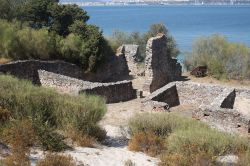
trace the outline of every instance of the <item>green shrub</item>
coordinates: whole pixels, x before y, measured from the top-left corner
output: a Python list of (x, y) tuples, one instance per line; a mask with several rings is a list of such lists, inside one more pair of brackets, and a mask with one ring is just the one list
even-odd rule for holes
[(207, 37), (202, 37), (198, 39), (194, 42), (192, 52), (190, 53), (186, 53), (184, 64), (187, 68), (187, 69), (191, 70), (195, 67), (201, 65), (207, 65), (210, 74), (219, 79), (235, 79), (250, 78), (250, 50), (247, 46), (243, 44), (230, 42), (224, 37), (220, 35), (212, 35)]
[(117, 48), (123, 44), (135, 44), (139, 45), (139, 53), (138, 62), (143, 61), (146, 55), (146, 45), (149, 38), (154, 37), (159, 33), (165, 34), (167, 37), (167, 54), (171, 56), (172, 57), (177, 57), (180, 52), (177, 47), (177, 45), (174, 39), (170, 34), (168, 30), (164, 24), (158, 24), (153, 24), (151, 25), (149, 30), (143, 34), (142, 34), (138, 32), (126, 33), (118, 30), (114, 31), (112, 35), (109, 38), (108, 36), (108, 40), (113, 50), (116, 51)]
[(132, 134), (132, 138), (129, 145), (133, 147), (132, 149), (137, 149), (141, 150), (140, 146), (141, 147), (146, 147), (146, 149), (154, 149), (155, 144), (145, 143), (147, 133), (153, 133), (160, 138), (164, 139), (165, 144), (161, 152), (161, 161), (160, 165), (176, 166), (183, 165), (183, 166), (188, 165), (212, 165), (215, 161), (216, 157), (220, 155), (233, 154), (241, 154), (242, 158), (242, 161), (248, 160), (246, 155), (250, 148), (250, 142), (246, 138), (235, 135), (230, 135), (226, 133), (221, 132), (211, 128), (207, 125), (198, 121), (191, 119), (178, 116), (178, 115), (166, 113), (143, 113), (131, 118), (129, 122), (129, 126), (131, 130)]
[[(170, 153), (176, 153), (186, 155), (190, 154), (195, 151), (197, 152), (195, 153), (203, 152), (208, 154), (212, 154), (216, 156), (228, 154), (236, 154), (242, 151), (246, 151), (249, 147), (247, 140), (243, 139), (242, 139), (238, 136), (232, 136), (228, 134), (217, 131), (214, 129), (208, 129), (204, 130), (204, 128), (192, 128), (194, 129), (184, 130), (179, 130), (175, 132), (168, 137), (166, 141), (167, 146)], [(188, 149), (187, 146), (191, 146)]]
[(168, 136), (173, 132), (177, 130), (186, 130), (191, 128), (195, 128), (199, 127), (205, 129), (209, 129), (209, 127), (203, 123), (197, 122), (191, 119), (179, 117), (179, 116), (172, 114), (161, 113), (153, 114), (149, 113), (145, 113), (143, 114), (138, 114), (133, 117), (129, 120), (129, 126), (132, 133), (132, 135), (139, 132), (152, 132), (161, 137)]
[(73, 127), (75, 130), (83, 132), (86, 134), (98, 139), (103, 136), (100, 132), (101, 130), (97, 124), (101, 120), (104, 115), (106, 111), (106, 107), (104, 99), (96, 96), (86, 96), (88, 95), (73, 96), (65, 94), (60, 94), (51, 89), (33, 86), (30, 82), (16, 79), (10, 76), (6, 76), (0, 75), (0, 106), (9, 110), (11, 115), (13, 119), (20, 119), (30, 117), (32, 120), (34, 127), (36, 127), (36, 133), (40, 139), (40, 143), (47, 149), (53, 149), (57, 151), (61, 149), (65, 145), (60, 141), (64, 139), (53, 130), (62, 130), (66, 132), (68, 128)]
[(81, 33), (75, 30), (74, 30), (68, 35), (64, 37), (60, 36), (54, 32), (49, 32), (46, 28), (36, 29), (31, 28), (22, 24), (18, 22), (12, 23), (2, 20), (0, 20), (0, 58), (8, 58), (14, 60), (36, 59), (45, 60), (53, 60), (58, 59), (66, 61), (72, 63), (76, 64), (86, 71), (95, 71), (100, 64), (104, 63), (108, 56), (115, 56), (111, 48), (103, 37), (101, 32), (98, 27), (91, 25), (80, 25), (85, 27), (84, 33)]
[(1, 14), (0, 19), (0, 58), (9, 58), (15, 60), (32, 59), (51, 60), (58, 59), (77, 64), (86, 71), (95, 71), (100, 64), (104, 63), (108, 56), (114, 56), (114, 53), (104, 38), (101, 30), (97, 27), (86, 23), (89, 18), (86, 11), (85, 11), (76, 5), (61, 5), (58, 0), (18, 0), (20, 1), (12, 0), (0, 0), (0, 12)]

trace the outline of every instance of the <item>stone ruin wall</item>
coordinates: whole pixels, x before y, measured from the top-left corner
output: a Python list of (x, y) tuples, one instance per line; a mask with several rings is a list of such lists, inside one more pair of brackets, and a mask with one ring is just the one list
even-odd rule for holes
[(26, 60), (24, 61), (16, 61), (11, 63), (0, 65), (0, 72), (13, 75), (21, 79), (26, 79), (31, 81), (36, 84), (40, 84), (40, 82), (38, 74), (38, 70), (44, 70), (56, 73), (75, 78), (82, 79), (84, 75), (84, 72), (77, 66), (73, 64), (61, 61), (46, 61), (30, 60)]
[[(176, 85), (175, 83), (170, 83), (165, 86), (155, 91), (145, 98), (142, 102), (142, 109), (148, 111), (150, 111), (155, 108), (158, 107), (160, 108), (168, 106), (166, 107), (168, 108), (180, 105), (179, 97), (178, 94), (177, 90)], [(165, 105), (162, 103), (166, 103)]]
[(159, 36), (155, 37), (149, 39), (147, 43), (146, 49), (145, 70), (145, 82), (143, 87), (143, 91), (151, 93), (156, 90), (162, 87), (168, 83), (173, 81), (181, 76), (181, 71), (182, 69), (180, 64), (167, 53), (167, 38), (164, 34)]
[(129, 74), (133, 76), (137, 76), (138, 72), (139, 72), (138, 69), (139, 71), (137, 64), (138, 66), (139, 46), (140, 45), (129, 44), (125, 44), (121, 46), (117, 49), (117, 54), (120, 54), (125, 55), (126, 61), (128, 65), (129, 73)]
[(194, 105), (198, 107), (201, 105), (207, 105), (211, 104), (214, 100), (214, 98), (218, 96), (222, 93), (224, 88), (223, 88), (220, 86), (213, 85), (209, 84), (210, 85), (206, 84), (191, 82), (176, 82), (177, 88), (178, 93), (179, 91), (179, 99), (181, 104), (190, 104)]
[(196, 108), (193, 112), (193, 117), (209, 123), (209, 124), (218, 128), (223, 128), (223, 130), (233, 131), (237, 131), (250, 132), (250, 116), (243, 115), (238, 109), (234, 107), (234, 102), (237, 97), (241, 97), (250, 99), (250, 90), (242, 88), (236, 89), (230, 87), (217, 85), (213, 85), (204, 83), (184, 82), (172, 82), (150, 94), (145, 99), (142, 103), (142, 108), (149, 109), (151, 110), (156, 107), (165, 107), (167, 103), (169, 107), (185, 104), (190, 104)]
[(120, 81), (122, 82), (109, 83), (105, 83), (99, 84), (95, 86), (92, 86), (89, 88), (84, 89), (80, 91), (80, 93), (84, 93), (96, 95), (99, 95), (105, 98), (107, 103), (115, 103), (127, 101), (134, 99), (137, 97), (136, 91), (137, 90), (133, 89), (132, 82), (130, 81)]
[(127, 101), (136, 98), (136, 90), (133, 89), (131, 81), (122, 81), (111, 83), (97, 83), (85, 81), (65, 76), (42, 70), (38, 70), (40, 81), (42, 86), (51, 87), (56, 89), (62, 92), (65, 92), (77, 95), (77, 94), (82, 93), (92, 94), (99, 95), (105, 98), (107, 103), (114, 103), (123, 101)]
[(6, 64), (0, 65), (0, 73), (7, 73), (15, 76), (21, 79), (27, 79), (31, 81), (36, 84), (40, 84), (37, 70), (43, 70), (67, 76), (74, 78), (80, 79), (93, 82), (105, 82), (120, 81), (125, 79), (129, 77), (129, 72), (124, 54), (119, 56), (110, 56), (106, 63), (101, 65), (99, 69), (94, 73), (90, 73), (92, 72), (87, 73), (81, 68), (74, 64), (62, 61), (47, 61), (33, 60), (29, 60), (17, 61)]
[(102, 66), (96, 74), (92, 73), (86, 74), (81, 68), (76, 65), (69, 63), (61, 61), (44, 61), (34, 60), (16, 61), (8, 64), (0, 65), (0, 73), (9, 74), (13, 75), (21, 79), (26, 79), (31, 81), (35, 84), (55, 88), (60, 91), (69, 93), (74, 94), (79, 94), (79, 91), (86, 90), (86, 93), (95, 94), (102, 96), (106, 98), (107, 102), (116, 102), (125, 101), (136, 98), (136, 90), (134, 90), (130, 81), (120, 81), (108, 83), (89, 82), (93, 80), (96, 81), (106, 81), (123, 79), (128, 77), (128, 69), (124, 54), (119, 56), (111, 56), (110, 59), (111, 61)]

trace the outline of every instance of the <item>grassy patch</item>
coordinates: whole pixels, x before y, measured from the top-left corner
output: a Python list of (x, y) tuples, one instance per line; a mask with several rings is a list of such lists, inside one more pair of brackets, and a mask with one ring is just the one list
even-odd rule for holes
[[(63, 137), (56, 131), (64, 131), (62, 133), (66, 133), (68, 129), (72, 128), (76, 131), (87, 135), (96, 139), (102, 139), (98, 137), (104, 137), (100, 133), (101, 130), (97, 124), (103, 117), (106, 111), (106, 107), (104, 99), (96, 96), (90, 96), (84, 95), (76, 96), (72, 96), (65, 94), (60, 94), (51, 89), (47, 89), (42, 87), (33, 86), (30, 82), (16, 79), (10, 76), (0, 75), (0, 108), (1, 122), (3, 121), (6, 125), (13, 120), (20, 120), (28, 118), (31, 120), (33, 128), (35, 129), (35, 133), (40, 145), (45, 149), (58, 151), (64, 148), (62, 141)], [(9, 115), (11, 118), (8, 119)]]
[(129, 143), (136, 147), (131, 149), (145, 152), (145, 148), (150, 149), (155, 147), (155, 144), (150, 143), (147, 133), (153, 133), (154, 137), (150, 135), (150, 139), (155, 138), (155, 140), (160, 139), (164, 139), (164, 145), (160, 155), (162, 161), (160, 165), (204, 165), (213, 164), (215, 160), (216, 156), (224, 155), (229, 154), (240, 154), (244, 160), (248, 159), (245, 155), (250, 148), (250, 142), (245, 138), (238, 136), (230, 135), (216, 130), (211, 128), (205, 124), (195, 120), (178, 116), (173, 114), (161, 113), (153, 114), (145, 113), (143, 114), (139, 114), (134, 117), (130, 120), (129, 125), (131, 130), (132, 138)]

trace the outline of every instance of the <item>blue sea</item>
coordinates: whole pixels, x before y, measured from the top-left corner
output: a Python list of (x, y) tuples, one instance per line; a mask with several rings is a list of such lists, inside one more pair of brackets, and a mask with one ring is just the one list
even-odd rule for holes
[(250, 47), (250, 6), (88, 6), (82, 8), (87, 11), (90, 16), (89, 24), (90, 23), (98, 25), (103, 31), (105, 36), (111, 35), (114, 30), (121, 30), (127, 32), (134, 32), (132, 31), (144, 32), (148, 30), (151, 24), (156, 23), (164, 23), (168, 28), (171, 34), (175, 39), (181, 51), (191, 51), (193, 41), (199, 37), (206, 36), (216, 33), (224, 35), (231, 41), (243, 43)]

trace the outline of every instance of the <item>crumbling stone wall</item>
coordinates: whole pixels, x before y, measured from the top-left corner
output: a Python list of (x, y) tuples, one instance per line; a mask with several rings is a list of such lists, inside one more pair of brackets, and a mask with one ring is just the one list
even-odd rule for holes
[(117, 54), (124, 54), (128, 65), (129, 72), (130, 72), (129, 74), (133, 76), (136, 76), (138, 73), (138, 68), (137, 64), (138, 64), (139, 45), (130, 44), (126, 44), (121, 46), (117, 49)]
[(118, 55), (116, 56), (111, 56), (107, 59), (105, 63), (101, 65), (96, 72), (86, 72), (81, 68), (74, 64), (69, 63), (62, 61), (47, 61), (33, 60), (29, 60), (17, 61), (6, 64), (0, 65), (0, 72), (4, 73), (8, 73), (13, 75), (21, 79), (27, 79), (31, 81), (36, 84), (40, 84), (37, 70), (43, 70), (75, 78), (93, 82), (110, 82), (123, 80), (129, 77), (129, 72), (128, 67), (126, 61), (125, 55)]
[(181, 76), (181, 65), (167, 53), (167, 38), (164, 34), (159, 36), (155, 37), (149, 39), (147, 43), (146, 49), (145, 70), (145, 82), (143, 88), (144, 91), (152, 93), (154, 91), (162, 87), (168, 83), (173, 81), (177, 79)]
[(63, 92), (71, 93), (76, 95), (80, 93), (83, 93), (99, 95), (105, 98), (107, 103), (114, 103), (118, 102), (131, 100), (136, 98), (136, 91), (132, 86), (132, 82), (130, 81), (124, 81), (109, 83), (100, 83), (85, 81), (65, 76), (42, 70), (38, 70), (40, 81), (42, 86), (51, 87)]
[(146, 106), (151, 106), (155, 107), (155, 102), (162, 102), (159, 104), (165, 103), (169, 106), (167, 107), (173, 107), (179, 105), (180, 105), (179, 98), (177, 90), (176, 85), (175, 83), (170, 83), (165, 86), (155, 91), (145, 98), (142, 102), (143, 105)]
[(223, 131), (230, 132), (228, 133), (237, 132), (250, 133), (250, 118), (246, 116), (243, 115), (236, 110), (234, 109), (227, 109), (215, 107), (207, 106), (203, 106), (198, 109), (193, 113), (193, 117), (194, 117), (201, 120), (202, 121), (206, 122), (210, 125), (214, 127)]
[(198, 107), (201, 105), (211, 105), (212, 102), (213, 104), (214, 98), (215, 98), (221, 94), (225, 88), (224, 88), (220, 86), (209, 84), (192, 82), (188, 82), (180, 81), (181, 82), (176, 82), (178, 94), (179, 94), (179, 99), (181, 104), (190, 104)]
[(109, 83), (104, 83), (93, 86), (90, 86), (92, 87), (80, 91), (80, 93), (84, 93), (89, 94), (99, 95), (105, 98), (107, 103), (113, 103), (122, 102), (134, 99), (137, 97), (136, 94), (136, 90), (133, 89), (131, 81), (119, 81), (121, 82)]
[(77, 95), (81, 89), (89, 88), (91, 85), (95, 85), (97, 83), (88, 82), (90, 81), (85, 81), (78, 79), (70, 77), (63, 75), (58, 74), (51, 72), (50, 72), (43, 70), (38, 70), (38, 74), (41, 86), (50, 87), (55, 89), (61, 92), (75, 94)]
[(36, 84), (40, 84), (40, 82), (38, 74), (38, 70), (44, 70), (68, 76), (75, 78), (81, 79), (84, 77), (84, 73), (82, 69), (77, 66), (73, 64), (61, 61), (47, 61), (29, 60), (25, 60), (23, 61), (16, 61), (11, 63), (0, 65), (0, 72), (5, 73), (7, 73), (15, 76), (21, 79), (26, 79), (30, 80), (34, 83)]
[(156, 108), (163, 108), (171, 107), (184, 104), (188, 104), (194, 106), (193, 115), (194, 118), (207, 122), (211, 125), (215, 127), (224, 131), (234, 132), (237, 131), (250, 132), (250, 114), (246, 115), (246, 110), (240, 110), (234, 107), (234, 102), (237, 97), (250, 99), (250, 90), (242, 88), (241, 89), (211, 84), (190, 82), (185, 82), (180, 81), (176, 82), (172, 82), (159, 89), (155, 91), (145, 98), (145, 99), (142, 103), (142, 110), (153, 110)]

